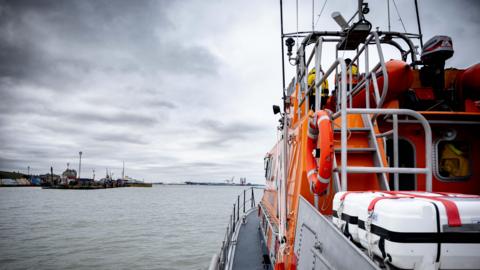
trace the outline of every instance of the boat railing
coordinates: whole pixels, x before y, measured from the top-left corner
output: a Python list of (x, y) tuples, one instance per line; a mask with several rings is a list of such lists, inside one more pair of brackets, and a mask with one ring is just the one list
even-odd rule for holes
[[(365, 107), (370, 109), (370, 81), (373, 87), (373, 92), (376, 109), (382, 106), (388, 91), (388, 75), (378, 33), (374, 30), (367, 38), (363, 46), (359, 47), (357, 54), (353, 57), (350, 65), (358, 60), (362, 54), (364, 55), (365, 69), (365, 74), (357, 84), (353, 87), (352, 72), (352, 68), (347, 67), (349, 79), (348, 80), (348, 104), (351, 109), (353, 105), (353, 97), (360, 93), (362, 89), (365, 89)], [(373, 42), (375, 45), (379, 61), (374, 67), (370, 69), (369, 64), (369, 45)], [(381, 93), (377, 80), (381, 75), (383, 78), (383, 83)], [(340, 104), (337, 102), (337, 110), (340, 110)], [(338, 91), (337, 95), (339, 95), (341, 91)]]
[[(431, 192), (432, 184), (432, 166), (431, 162), (432, 152), (432, 140), (431, 129), (426, 119), (420, 114), (412, 110), (402, 109), (381, 109), (388, 90), (388, 75), (384, 59), (378, 32), (372, 31), (348, 66), (342, 57), (338, 57), (323, 75), (320, 70), (322, 43), (322, 37), (318, 40), (311, 54), (315, 54), (315, 66), (318, 71), (314, 86), (318, 89), (329, 76), (335, 71), (336, 77), (336, 98), (337, 110), (332, 116), (333, 120), (341, 117), (341, 166), (336, 168), (336, 173), (340, 172), (340, 180), (335, 181), (338, 190), (347, 190), (347, 173), (375, 173), (383, 175), (382, 187), (389, 189), (385, 174), (391, 172), (394, 176), (394, 187), (397, 191), (399, 187), (399, 174), (426, 174), (426, 190)], [(367, 167), (347, 166), (347, 114), (360, 114), (364, 119), (366, 127), (370, 128), (372, 137), (377, 138), (391, 136), (393, 140), (393, 157), (394, 165), (390, 167), (384, 166), (376, 139), (372, 140), (376, 151), (378, 162), (375, 167)], [(423, 126), (425, 138), (425, 159), (426, 163), (423, 168), (411, 168), (399, 167), (398, 146), (398, 118), (401, 115), (413, 117)], [(365, 57), (365, 75), (354, 87), (352, 83), (352, 70), (351, 65), (360, 58), (363, 53)], [(374, 128), (376, 124), (377, 115), (387, 115), (392, 116), (393, 129), (381, 134), (376, 134)], [(373, 68), (369, 68), (369, 44), (375, 44), (378, 55), (379, 61)], [(353, 98), (364, 89), (365, 93), (365, 108), (353, 108)], [(300, 63), (299, 79), (306, 85), (306, 69), (313, 58), (311, 55), (305, 65)], [(301, 105), (306, 101), (308, 106), (308, 94), (313, 90), (313, 86), (306, 91), (299, 104), (297, 114), (301, 114)], [(370, 104), (370, 84), (372, 84), (374, 100), (375, 104)], [(321, 107), (320, 95), (316, 95), (316, 111)], [(380, 76), (384, 78), (381, 92), (377, 81)]]
[[(310, 92), (316, 89), (320, 89), (322, 85), (332, 73), (335, 70), (336, 87), (340, 89), (343, 82), (347, 82), (344, 88), (348, 90), (346, 93), (348, 105), (351, 109), (353, 105), (353, 98), (357, 95), (364, 89), (365, 93), (365, 107), (368, 108), (372, 107), (379, 108), (382, 106), (388, 91), (388, 75), (380, 40), (379, 35), (376, 31), (372, 31), (364, 43), (357, 51), (356, 55), (351, 59), (351, 63), (346, 68), (346, 70), (339, 72), (338, 63), (334, 63), (326, 72), (322, 72), (321, 63), (324, 38), (319, 38), (306, 63), (304, 65), (300, 60), (300, 70), (298, 73), (298, 81), (307, 88), (304, 95), (298, 95), (299, 103), (297, 114), (301, 117), (301, 107), (305, 101), (307, 109), (309, 101), (308, 99)], [(352, 65), (359, 60), (364, 55), (365, 69), (365, 73), (357, 83), (353, 85)], [(315, 59), (315, 68), (317, 72), (315, 83), (308, 87), (307, 81), (308, 67), (314, 57)], [(369, 51), (369, 45), (375, 44), (375, 46), (379, 61), (373, 68), (370, 68)], [(339, 89), (336, 91), (337, 111), (340, 111), (340, 103), (342, 91)], [(315, 102), (315, 110), (319, 110), (322, 106), (321, 101), (321, 95), (317, 94)], [(370, 91), (371, 85), (373, 88), (373, 95), (375, 104), (370, 104)], [(378, 84), (378, 77), (383, 77), (383, 83), (380, 88)], [(335, 40), (327, 40), (330, 42)], [(338, 56), (338, 49), (336, 53)]]
[[(390, 173), (394, 174), (394, 186), (395, 190), (399, 190), (399, 174), (426, 174), (426, 191), (432, 192), (432, 132), (429, 124), (425, 117), (419, 113), (415, 111), (407, 109), (382, 109), (360, 108), (347, 108), (346, 96), (346, 89), (342, 88), (341, 110), (332, 115), (333, 120), (341, 118), (341, 166), (334, 169), (340, 172), (341, 178), (341, 182), (340, 186), (342, 191), (347, 191), (348, 183), (347, 173), (379, 173), (381, 174)], [(347, 134), (348, 130), (347, 121), (347, 114), (358, 114), (364, 116), (371, 131), (375, 137), (374, 141), (378, 138), (392, 136), (393, 146), (393, 156), (394, 166), (390, 167), (386, 167), (381, 164), (375, 167), (347, 166)], [(423, 127), (424, 132), (425, 150), (425, 165), (423, 168), (415, 167), (399, 167), (398, 140), (399, 123), (398, 118), (399, 115), (410, 116), (417, 120), (419, 124)], [(383, 133), (376, 134), (373, 129), (376, 121), (376, 117), (371, 117), (371, 115), (391, 115), (393, 120), (392, 123), (392, 129)], [(377, 144), (376, 151), (379, 151)]]
[[(352, 90), (351, 67), (349, 71), (350, 80), (346, 80), (344, 75), (347, 68), (343, 59), (339, 58), (332, 65), (317, 85), (317, 88), (331, 72), (334, 66), (337, 70), (340, 64), (341, 74), (339, 83), (338, 81), (337, 102), (337, 112), (332, 115), (333, 120), (340, 118), (341, 124), (341, 166), (335, 168), (336, 172), (340, 171), (340, 183), (336, 183), (342, 191), (347, 191), (348, 183), (347, 173), (374, 173), (383, 174), (383, 188), (389, 189), (386, 179), (385, 174), (390, 173), (394, 174), (394, 189), (399, 190), (399, 174), (425, 174), (426, 178), (426, 191), (432, 191), (432, 132), (427, 120), (420, 114), (412, 110), (404, 109), (381, 109), (384, 100), (388, 90), (388, 75), (384, 61), (380, 43), (379, 37), (377, 32), (372, 32), (364, 44), (359, 50), (356, 56), (352, 59), (352, 63), (357, 60), (361, 53), (365, 50), (365, 61), (366, 73), (363, 79)], [(425, 166), (422, 168), (415, 167), (409, 168), (403, 167), (399, 167), (398, 144), (398, 115), (403, 115), (412, 117), (419, 121), (424, 130), (425, 152)], [(378, 163), (373, 167), (347, 166), (347, 114), (357, 114), (362, 115), (366, 126), (370, 129), (373, 144), (377, 155)], [(376, 138), (386, 137), (391, 135), (393, 143), (393, 159), (394, 163), (392, 167), (388, 167), (384, 165), (381, 157), (379, 147)], [(391, 115), (393, 119), (392, 129), (382, 134), (376, 134), (374, 128), (376, 124), (376, 115)], [(368, 64), (368, 44), (373, 40), (376, 45), (379, 58), (379, 63), (375, 65), (373, 69), (369, 70)], [(365, 89), (365, 108), (352, 108), (352, 99), (361, 89)], [(370, 108), (369, 102), (370, 98), (370, 80), (372, 81), (376, 105), (375, 109)], [(381, 71), (383, 78), (383, 90), (380, 95), (377, 80), (377, 72)]]
[[(264, 222), (261, 223), (260, 229), (264, 238), (263, 240), (266, 244), (268, 246), (273, 246), (275, 242), (275, 241), (279, 241), (279, 229), (277, 225), (273, 220), (272, 222), (272, 217), (267, 209), (265, 209), (265, 205), (261, 202), (259, 204), (260, 211), (260, 215), (264, 218)], [(274, 253), (269, 253), (270, 262), (273, 266), (275, 263), (276, 258)], [(272, 241), (271, 243), (267, 243), (268, 239), (266, 237), (268, 231), (272, 232), (270, 241)]]
[(237, 196), (237, 200), (233, 205), (232, 213), (231, 213), (222, 244), (221, 249), (219, 255), (215, 254), (214, 259), (213, 257), (209, 269), (217, 269), (221, 270), (226, 269), (230, 269), (233, 258), (234, 248), (236, 244), (236, 236), (238, 235), (238, 231), (244, 219), (246, 214), (253, 209), (256, 209), (257, 205), (255, 198), (255, 191), (256, 187), (250, 187), (250, 188), (243, 190), (243, 192)]

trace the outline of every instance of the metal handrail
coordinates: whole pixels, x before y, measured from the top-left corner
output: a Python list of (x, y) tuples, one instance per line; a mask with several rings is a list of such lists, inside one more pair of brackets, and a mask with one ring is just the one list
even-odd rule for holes
[[(347, 66), (349, 79), (348, 84), (349, 90), (348, 94), (350, 102), (356, 94), (357, 95), (363, 87), (365, 87), (366, 95), (366, 105), (369, 109), (369, 83), (371, 79), (374, 87), (376, 108), (380, 108), (382, 106), (388, 91), (388, 75), (386, 67), (378, 33), (374, 30), (367, 38), (364, 44), (359, 49), (357, 53), (353, 58), (351, 63)], [(365, 51), (365, 62), (366, 69), (364, 78), (352, 89), (352, 65), (360, 56)], [(330, 70), (333, 66), (337, 67), (334, 62), (328, 72), (324, 73), (321, 79), (317, 81), (309, 87), (308, 86), (304, 96), (297, 95), (298, 101), (299, 113), (301, 109), (300, 108), (308, 97), (310, 93), (314, 88), (318, 89), (331, 73), (334, 70)], [(370, 70), (369, 65), (368, 45), (373, 41), (376, 47), (379, 58), (379, 62)], [(380, 69), (383, 79), (383, 86), (380, 94), (378, 87), (376, 72)], [(304, 81), (308, 73), (305, 68), (299, 75), (298, 81)], [(314, 48), (309, 57), (306, 66), (310, 63), (315, 53), (317, 53), (317, 49)], [(341, 91), (337, 91), (337, 100), (340, 100)], [(346, 78), (337, 78), (345, 82)], [(317, 70), (317, 75), (321, 74), (320, 70)], [(337, 102), (337, 109), (339, 109), (340, 104)], [(345, 72), (341, 72), (340, 75), (345, 74)]]
[[(395, 176), (395, 189), (398, 190), (398, 173), (421, 174), (426, 174), (426, 191), (431, 192), (432, 188), (432, 132), (429, 124), (426, 118), (418, 112), (407, 109), (347, 109), (345, 104), (343, 104), (341, 114), (334, 114), (333, 119), (340, 117), (342, 122), (341, 133), (341, 188), (342, 191), (346, 191), (348, 186), (347, 173), (393, 173)], [(359, 114), (363, 115), (376, 114), (393, 115), (394, 123), (392, 131), (394, 138), (394, 167), (372, 167), (346, 166), (347, 155), (346, 136), (347, 138), (346, 122), (347, 114)], [(423, 168), (411, 167), (413, 168), (398, 167), (398, 127), (397, 116), (399, 115), (405, 115), (415, 118), (423, 126), (425, 138), (425, 167)], [(334, 169), (338, 171), (338, 167)]]
[[(257, 207), (254, 190), (259, 188), (251, 187), (250, 188), (243, 190), (243, 199), (241, 204), (241, 194), (237, 196), (236, 203), (233, 204), (233, 211), (229, 218), (230, 220), (227, 226), (226, 230), (220, 251), (216, 263), (218, 269), (227, 269), (229, 261), (233, 260), (232, 259), (232, 247), (236, 244), (233, 238), (236, 232), (240, 226), (241, 221), (240, 217), (240, 213), (244, 214), (249, 211)], [(252, 192), (248, 192), (250, 197), (246, 200), (247, 194), (247, 190)], [(211, 264), (215, 263), (212, 259)]]
[[(278, 227), (272, 225), (275, 224), (270, 220), (270, 216), (268, 216), (266, 215), (267, 218), (266, 219), (267, 223), (274, 235), (278, 235)], [(259, 203), (259, 207), (260, 207), (262, 212), (264, 213), (268, 213), (268, 211), (266, 211), (262, 203)]]
[[(330, 67), (323, 75), (319, 81), (317, 83), (316, 81), (315, 87), (319, 87), (337, 67), (340, 63), (341, 61), (346, 68), (346, 66), (345, 62), (343, 58), (339, 57)], [(312, 86), (308, 88), (306, 92), (304, 97), (300, 101), (298, 106), (300, 107), (303, 103), (308, 95), (313, 89), (314, 88), (313, 85)], [(342, 82), (344, 82), (346, 83), (346, 76), (345, 72), (342, 72), (341, 75), (343, 77), (345, 77), (345, 78), (342, 78)], [(342, 71), (344, 71), (347, 69), (342, 69)]]
[[(397, 48), (402, 55), (402, 60), (406, 61), (408, 54), (410, 54), (413, 67), (416, 67), (417, 52), (411, 38), (417, 38), (421, 39), (421, 35), (410, 33), (405, 33), (386, 31), (372, 31), (365, 41), (363, 46), (359, 48), (357, 54), (352, 62), (353, 64), (358, 57), (358, 55), (362, 53), (362, 50), (368, 51), (368, 45), (372, 44), (376, 44), (377, 48), (381, 47), (381, 43), (393, 45)], [(287, 33), (283, 34), (282, 38), (291, 37), (302, 37), (304, 38), (297, 52), (297, 58), (296, 60), (299, 68), (297, 71), (297, 82), (301, 82), (305, 78), (308, 73), (306, 69), (311, 61), (316, 50), (313, 49), (307, 63), (304, 62), (305, 58), (305, 47), (313, 43), (317, 43), (319, 39), (329, 42), (338, 42), (342, 39), (325, 39), (323, 38), (328, 36), (339, 37), (345, 37), (345, 32), (333, 31), (302, 31), (304, 32)], [(394, 43), (387, 41), (396, 38), (403, 40), (408, 45), (408, 50), (404, 50), (395, 41)], [(300, 94), (297, 98), (300, 104)], [(381, 36), (386, 37), (386, 39), (380, 39)], [(368, 56), (366, 56), (366, 62), (368, 62)], [(383, 54), (378, 55), (383, 58)], [(374, 42), (371, 41), (375, 38)], [(378, 108), (382, 106), (377, 106)], [(367, 72), (368, 67), (366, 69)]]
[[(426, 119), (420, 114), (412, 110), (400, 109), (379, 109), (383, 103), (388, 90), (388, 75), (384, 61), (378, 34), (377, 32), (372, 32), (365, 43), (353, 59), (352, 63), (356, 60), (363, 51), (365, 51), (366, 76), (354, 89), (347, 93), (347, 87), (343, 68), (341, 74), (342, 74), (341, 83), (337, 96), (337, 107), (338, 111), (332, 115), (333, 120), (341, 116), (341, 190), (347, 190), (347, 172), (354, 173), (363, 173), (367, 172), (376, 173), (394, 173), (394, 179), (395, 189), (398, 189), (398, 173), (422, 173), (426, 174), (426, 187), (427, 191), (431, 191), (432, 185), (431, 144), (431, 129)], [(350, 167), (346, 166), (347, 162), (347, 114), (360, 114), (364, 115), (371, 114), (387, 114), (394, 115), (394, 126), (392, 131), (394, 142), (394, 167), (384, 168), (386, 167)], [(398, 168), (398, 126), (397, 115), (408, 115), (414, 117), (423, 125), (425, 132), (426, 152), (426, 165), (424, 169), (416, 168)], [(348, 93), (350, 100), (365, 86), (366, 95), (366, 109), (347, 109), (347, 95)], [(378, 64), (370, 71), (368, 67), (368, 45), (374, 37), (380, 60)], [(370, 79), (372, 79), (377, 109), (369, 109), (369, 85)], [(378, 93), (378, 86), (376, 78), (376, 72), (380, 67), (384, 77), (382, 94)], [(351, 78), (351, 68), (349, 74)], [(375, 121), (375, 116), (372, 121)]]
[[(347, 189), (347, 172), (352, 173), (370, 172), (373, 173), (393, 173), (394, 177), (395, 189), (398, 189), (398, 174), (403, 173), (426, 174), (427, 181), (426, 186), (427, 191), (431, 191), (432, 182), (431, 153), (431, 129), (426, 119), (420, 114), (412, 110), (398, 109), (378, 109), (382, 106), (388, 91), (388, 75), (385, 63), (378, 33), (373, 31), (367, 38), (363, 46), (358, 51), (349, 67), (365, 52), (365, 67), (366, 69), (364, 78), (352, 90), (352, 73), (351, 68), (346, 72), (347, 67), (345, 62), (342, 58), (338, 58), (314, 85), (307, 87), (304, 97), (298, 96), (299, 100), (298, 111), (300, 115), (301, 107), (314, 87), (318, 88), (334, 70), (338, 70), (338, 66), (341, 65), (340, 76), (337, 76), (338, 83), (337, 100), (337, 112), (332, 115), (333, 120), (341, 117), (341, 165), (341, 186), (342, 191)], [(391, 133), (384, 134), (385, 136), (393, 134), (394, 144), (394, 167), (385, 167), (381, 163), (379, 167), (347, 167), (347, 114), (359, 114), (363, 115), (374, 114), (385, 114), (394, 116), (394, 127)], [(397, 115), (408, 115), (417, 119), (423, 126), (425, 132), (426, 152), (426, 164), (425, 168), (403, 168), (398, 167), (398, 124)], [(365, 86), (366, 94), (366, 108), (360, 109), (351, 109), (353, 97), (359, 93)], [(368, 61), (368, 44), (375, 43), (379, 58), (379, 62), (370, 70)], [(369, 85), (371, 81), (374, 93), (376, 109), (370, 109)], [(377, 80), (377, 71), (380, 71), (383, 77), (382, 91), (380, 92)], [(305, 69), (299, 77), (299, 81), (304, 81), (307, 73)], [(370, 121), (376, 121), (376, 116), (367, 120)], [(347, 85), (346, 76), (350, 76), (350, 80)], [(350, 108), (346, 108), (348, 104), (347, 97), (350, 101)], [(311, 55), (308, 60), (309, 64), (313, 58)], [(322, 46), (321, 42), (316, 45)], [(317, 52), (316, 48), (312, 53)], [(322, 73), (318, 72), (317, 76)]]
[[(314, 87), (318, 88), (334, 70), (338, 71), (338, 67), (340, 64), (340, 76), (337, 76), (338, 83), (337, 100), (337, 112), (332, 115), (332, 119), (341, 118), (341, 182), (340, 186), (342, 190), (347, 190), (347, 172), (352, 173), (393, 173), (394, 177), (395, 189), (398, 189), (398, 174), (403, 173), (426, 174), (426, 187), (427, 191), (431, 191), (432, 182), (431, 153), (431, 129), (426, 119), (420, 114), (412, 110), (398, 109), (378, 109), (382, 106), (388, 91), (388, 75), (379, 38), (379, 34), (374, 31), (367, 38), (363, 46), (360, 48), (349, 66), (348, 75), (346, 71), (347, 67), (343, 58), (338, 58), (325, 73), (318, 72), (317, 76), (322, 75), (320, 79), (315, 81), (315, 84), (307, 88), (303, 97), (297, 96), (299, 100), (298, 111), (300, 115), (301, 107)], [(394, 121), (394, 127), (391, 133), (381, 134), (385, 136), (393, 134), (394, 144), (394, 167), (385, 167), (381, 161), (378, 167), (357, 167), (347, 166), (347, 114), (359, 114), (363, 115), (374, 114), (376, 115), (381, 114), (393, 115)], [(408, 115), (417, 119), (423, 126), (425, 132), (426, 152), (426, 164), (425, 168), (398, 168), (398, 115)], [(351, 89), (352, 85), (352, 72), (351, 66), (360, 56), (365, 51), (365, 76), (357, 85), (354, 89)], [(360, 109), (351, 109), (353, 97), (359, 93), (364, 86), (366, 93), (366, 108)], [(373, 42), (376, 46), (379, 58), (379, 62), (370, 71), (368, 60), (368, 45)], [(374, 90), (376, 109), (370, 109), (369, 98), (369, 85), (371, 81)], [(377, 78), (377, 71), (380, 71), (383, 77), (382, 90), (380, 94)], [(299, 81), (304, 81), (307, 73), (305, 69), (299, 76)], [(370, 126), (374, 126), (377, 117), (369, 117), (367, 121), (373, 121)], [(314, 49), (307, 62), (310, 63), (313, 58), (312, 56), (318, 49)], [(351, 77), (347, 85), (346, 75)], [(346, 108), (348, 104), (347, 97), (350, 101), (350, 108)], [(320, 47), (322, 40), (316, 45)], [(373, 139), (377, 135), (373, 134)], [(338, 167), (336, 169), (338, 173)]]
[[(351, 72), (352, 72), (351, 65), (359, 58), (361, 54), (365, 51), (365, 67), (366, 69), (364, 78), (358, 82), (358, 84), (348, 93), (350, 102), (354, 96), (361, 92), (359, 91), (365, 87), (366, 103), (366, 107), (369, 108), (370, 107), (369, 102), (369, 83), (371, 79), (374, 87), (374, 92), (375, 98), (376, 108), (380, 108), (382, 106), (388, 91), (388, 75), (386, 67), (378, 33), (374, 30), (367, 38), (363, 46), (361, 46), (356, 55), (353, 57), (352, 62), (349, 66), (349, 74), (350, 78), (349, 83), (350, 89), (352, 85)], [(379, 58), (379, 62), (370, 70), (369, 65), (368, 45), (370, 44), (372, 40), (374, 40)], [(383, 84), (382, 93), (379, 92), (376, 73), (380, 68), (381, 72), (384, 79)]]
[[(273, 222), (272, 221), (268, 211), (264, 208), (264, 206), (260, 201), (259, 206), (259, 208), (266, 221), (266, 225), (270, 230), (272, 232), (271, 239), (280, 239), (279, 234), (280, 236), (278, 225), (274, 227), (275, 223)], [(261, 234), (264, 242), (268, 247), (270, 243), (266, 242), (269, 240), (266, 238), (267, 232), (267, 227), (264, 228), (264, 226), (262, 222), (260, 225)], [(274, 265), (276, 260), (275, 254), (269, 253), (270, 261), (272, 265)]]
[[(347, 191), (347, 172), (352, 173), (394, 173), (394, 179), (395, 189), (398, 190), (399, 184), (399, 173), (412, 173), (417, 174), (421, 173), (426, 174), (426, 187), (427, 191), (431, 191), (432, 182), (431, 153), (431, 129), (426, 119), (420, 114), (412, 110), (398, 109), (378, 109), (382, 106), (388, 91), (388, 75), (385, 64), (378, 34), (377, 32), (372, 32), (367, 39), (365, 43), (358, 51), (352, 61), (353, 64), (365, 50), (365, 61), (366, 75), (358, 84), (354, 89), (351, 89), (352, 83), (352, 72), (350, 67), (349, 72), (349, 92), (347, 93), (347, 85), (345, 84), (344, 69), (342, 72), (341, 84), (337, 96), (337, 112), (331, 117), (334, 119), (341, 118), (341, 190)], [(376, 167), (357, 167), (347, 166), (347, 114), (359, 114), (363, 115), (374, 114), (389, 114), (394, 116), (394, 126), (392, 131), (394, 143), (394, 167), (384, 167), (380, 158), (380, 164)], [(425, 168), (403, 168), (398, 167), (398, 126), (397, 115), (409, 115), (419, 120), (425, 130), (426, 156), (425, 160), (426, 164)], [(368, 45), (374, 39), (379, 57), (379, 63), (371, 70), (369, 70), (368, 57)], [(351, 109), (353, 97), (359, 92), (365, 86), (366, 108), (362, 109)], [(370, 109), (369, 98), (369, 85), (371, 79), (374, 89), (375, 101), (377, 109)], [(379, 93), (376, 72), (380, 69), (383, 74), (383, 88), (381, 94)], [(372, 118), (368, 117), (369, 126), (374, 127), (370, 121), (376, 121), (376, 117)], [(347, 94), (350, 102), (350, 108), (347, 108)], [(338, 171), (338, 166), (334, 169)], [(373, 141), (376, 138), (372, 137)], [(378, 145), (376, 149), (378, 152)]]

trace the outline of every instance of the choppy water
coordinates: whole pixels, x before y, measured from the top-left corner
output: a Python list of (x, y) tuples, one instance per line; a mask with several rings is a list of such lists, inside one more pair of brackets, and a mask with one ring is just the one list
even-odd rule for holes
[[(151, 188), (123, 188), (100, 190), (43, 190), (39, 188), (0, 188), (0, 269), (206, 269), (213, 254), (219, 251), (234, 199), (244, 189), (241, 187), (188, 186), (155, 186)], [(256, 199), (260, 199), (258, 191)]]

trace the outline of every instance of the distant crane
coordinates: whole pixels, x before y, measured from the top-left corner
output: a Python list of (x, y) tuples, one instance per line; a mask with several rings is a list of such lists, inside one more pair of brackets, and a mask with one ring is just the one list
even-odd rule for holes
[(240, 177), (240, 185), (246, 185), (246, 177), (242, 177), (241, 179)]
[(231, 179), (227, 179), (224, 181), (228, 184), (233, 184), (234, 182), (235, 175), (234, 177), (233, 175)]
[(125, 180), (125, 161), (123, 161), (122, 174), (122, 180)]
[(81, 160), (83, 152), (81, 150), (79, 153), (79, 165), (78, 178), (80, 178), (81, 172)]

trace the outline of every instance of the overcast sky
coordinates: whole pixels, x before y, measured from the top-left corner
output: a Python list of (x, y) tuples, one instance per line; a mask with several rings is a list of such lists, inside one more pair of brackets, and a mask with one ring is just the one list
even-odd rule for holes
[[(148, 181), (178, 182), (191, 180), (202, 181), (220, 181), (233, 177), (247, 177), (247, 181), (261, 183), (263, 178), (263, 157), (276, 140), (277, 117), (272, 114), (271, 105), (281, 103), (281, 70), (279, 28), (279, 6), (277, 1), (104, 1), (100, 0), (64, 1), (0, 1), (0, 170), (26, 171), (29, 165), (32, 173), (46, 173), (52, 165), (56, 173), (61, 173), (69, 162), (71, 167), (78, 168), (78, 152), (83, 150), (82, 177), (91, 177), (94, 168), (97, 176), (103, 176), (107, 167), (120, 177), (123, 159), (126, 164), (126, 175)], [(452, 36), (456, 53), (446, 66), (467, 67), (479, 61), (478, 47), (480, 34), (480, 1), (426, 1), (419, 0), (425, 41), (437, 33)], [(346, 18), (353, 13), (355, 0), (342, 1), (328, 1), (315, 29), (338, 30), (330, 17), (331, 11), (340, 10)], [(366, 16), (374, 25), (386, 30), (386, 0), (369, 1), (372, 12)], [(417, 32), (412, 0), (395, 0), (407, 31)], [(311, 30), (311, 1), (300, 1), (299, 30)], [(295, 0), (285, 1), (285, 27), (287, 32), (296, 31)], [(392, 30), (403, 30), (392, 2), (391, 9)], [(315, 1), (315, 21), (325, 1)]]

